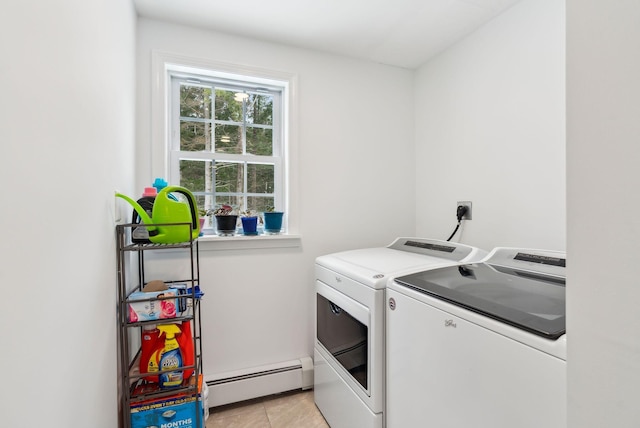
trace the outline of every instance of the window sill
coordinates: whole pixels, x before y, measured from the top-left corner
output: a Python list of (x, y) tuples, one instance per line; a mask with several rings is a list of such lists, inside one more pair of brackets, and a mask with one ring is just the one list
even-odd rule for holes
[(279, 248), (293, 248), (301, 246), (301, 236), (294, 234), (264, 235), (250, 236), (240, 235), (228, 236), (206, 235), (198, 238), (200, 249), (204, 251), (233, 250), (258, 249)]

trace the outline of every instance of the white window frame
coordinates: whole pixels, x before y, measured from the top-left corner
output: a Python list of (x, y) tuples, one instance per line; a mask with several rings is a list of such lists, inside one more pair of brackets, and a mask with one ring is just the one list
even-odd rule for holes
[[(172, 106), (170, 102), (169, 92), (172, 84), (172, 75), (198, 74), (231, 81), (241, 81), (269, 88), (278, 87), (282, 88), (282, 128), (278, 133), (279, 137), (274, 139), (274, 155), (278, 154), (279, 172), (275, 177), (274, 205), (285, 212), (284, 224), (285, 232), (280, 235), (270, 235), (223, 237), (205, 235), (200, 241), (225, 242), (224, 246), (216, 245), (214, 249), (225, 248), (248, 248), (293, 247), (300, 245), (298, 232), (297, 205), (297, 180), (291, 179), (297, 176), (296, 162), (292, 162), (297, 152), (295, 142), (297, 132), (295, 116), (297, 111), (297, 98), (294, 93), (298, 78), (295, 74), (187, 57), (179, 55), (155, 51), (152, 55), (152, 76), (151, 117), (152, 122), (151, 143), (151, 180), (155, 177), (167, 177), (171, 185), (171, 177), (177, 177), (177, 165), (175, 147), (176, 138), (171, 134)], [(247, 155), (215, 154), (216, 160), (246, 161), (252, 158)], [(202, 157), (210, 159), (211, 155), (194, 152), (188, 155), (196, 160)], [(274, 125), (278, 119), (274, 116)], [(179, 144), (179, 134), (177, 138)]]
[[(180, 160), (208, 160), (214, 162), (219, 161), (246, 165), (243, 169), (245, 178), (244, 182), (245, 188), (238, 192), (243, 194), (243, 199), (252, 196), (266, 196), (261, 194), (251, 194), (246, 192), (247, 178), (248, 171), (247, 164), (268, 164), (274, 166), (274, 188), (272, 194), (274, 201), (273, 207), (279, 211), (284, 209), (286, 199), (283, 169), (284, 159), (283, 147), (282, 116), (284, 109), (283, 98), (285, 87), (280, 85), (267, 87), (263, 84), (255, 84), (249, 80), (237, 84), (210, 74), (204, 75), (198, 74), (169, 71), (170, 85), (169, 91), (170, 109), (169, 152), (169, 182), (178, 183), (180, 175)], [(240, 92), (254, 90), (266, 90), (268, 95), (273, 96), (273, 125), (269, 127), (272, 129), (273, 143), (271, 156), (259, 156), (248, 154), (234, 154), (215, 152), (188, 152), (180, 150), (181, 143), (180, 126), (181, 122), (180, 111), (180, 87), (183, 83), (195, 86), (218, 88), (222, 86), (226, 89)], [(215, 129), (214, 117), (212, 119), (212, 130)]]

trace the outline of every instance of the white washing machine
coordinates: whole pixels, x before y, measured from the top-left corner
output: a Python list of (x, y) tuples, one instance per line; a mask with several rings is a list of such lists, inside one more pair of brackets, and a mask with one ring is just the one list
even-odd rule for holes
[(387, 247), (352, 250), (318, 257), (316, 261), (316, 337), (314, 355), (314, 395), (316, 404), (332, 428), (380, 428), (384, 426), (385, 388), (384, 379), (384, 337), (384, 294), (387, 280), (392, 276), (466, 262), (479, 261), (487, 255), (485, 251), (462, 244), (419, 238), (399, 238)]
[(551, 251), (510, 248), (495, 248), (482, 263), (453, 266), (398, 277), (390, 281), (387, 287), (386, 323), (387, 335), (387, 427), (392, 428), (431, 426), (441, 428), (566, 428), (565, 254)]

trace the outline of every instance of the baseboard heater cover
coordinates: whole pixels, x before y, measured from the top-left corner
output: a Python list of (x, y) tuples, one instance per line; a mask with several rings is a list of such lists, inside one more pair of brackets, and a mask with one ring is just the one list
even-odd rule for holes
[(298, 389), (304, 390), (313, 388), (313, 361), (311, 357), (306, 356), (299, 359), (256, 367), (248, 369), (214, 375), (205, 375), (205, 380), (209, 389), (208, 406), (213, 407)]

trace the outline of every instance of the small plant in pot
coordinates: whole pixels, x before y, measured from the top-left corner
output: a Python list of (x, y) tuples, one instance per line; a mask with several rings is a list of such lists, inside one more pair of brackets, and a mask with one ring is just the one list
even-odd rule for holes
[(198, 209), (200, 230), (199, 236), (203, 236), (203, 230), (205, 225), (206, 219), (206, 217), (210, 214), (208, 210), (202, 209)]
[(243, 231), (243, 235), (258, 235), (257, 229), (258, 217), (254, 212), (250, 210), (245, 211), (241, 212), (241, 219)]
[(231, 236), (235, 235), (238, 215), (233, 213), (233, 208), (229, 205), (226, 204), (216, 209), (212, 212), (216, 219), (216, 231), (219, 236)]
[(264, 229), (266, 234), (279, 234), (282, 229), (282, 224), (284, 212), (280, 211), (275, 211), (274, 207), (270, 207), (263, 213), (264, 223)]

